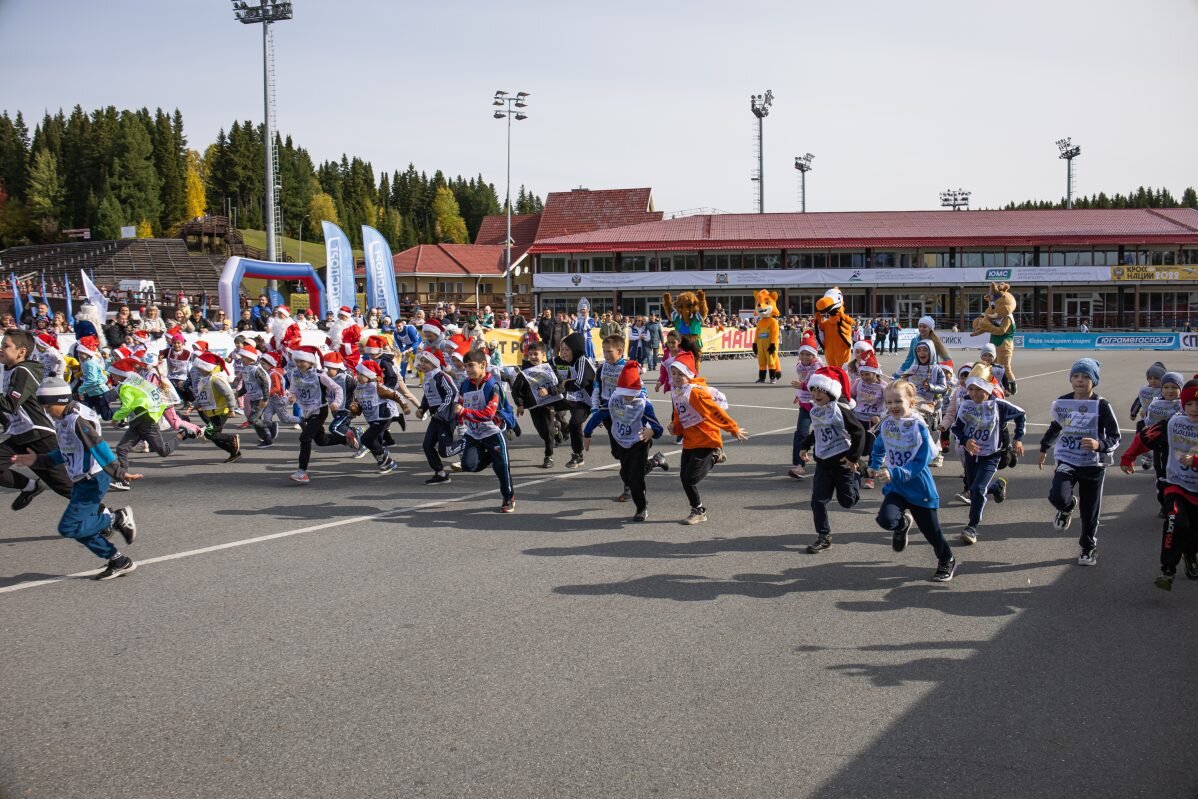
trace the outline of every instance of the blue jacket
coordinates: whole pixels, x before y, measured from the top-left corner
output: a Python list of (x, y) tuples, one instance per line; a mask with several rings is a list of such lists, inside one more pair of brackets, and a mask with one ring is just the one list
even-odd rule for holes
[[(593, 410), (583, 428), (583, 436), (589, 438), (598, 427), (610, 418), (610, 410), (605, 407)], [(654, 407), (651, 401), (646, 401), (643, 416), (644, 423), (652, 430), (654, 439), (660, 438), (664, 430), (656, 416)], [(642, 396), (647, 396), (645, 392), (642, 388)]]
[(910, 342), (907, 355), (899, 368), (893, 375), (896, 379), (916, 362), (916, 347), (922, 341), (926, 342), (932, 347), (931, 360), (937, 362), (937, 352), (934, 343), (929, 339), (921, 339), (918, 334)]
[[(991, 399), (996, 403), (998, 411), (998, 423), (1000, 430), (1010, 421), (1014, 421), (1015, 425), (1014, 441), (1021, 441), (1024, 437), (1026, 421), (1026, 414), (1023, 409), (1003, 399)], [(966, 442), (964, 424), (964, 420), (959, 417), (951, 429), (952, 433), (963, 446)]]
[[(925, 424), (919, 423), (923, 442), (916, 454), (905, 467), (889, 467), (890, 479), (883, 487), (882, 494), (897, 493), (910, 504), (915, 506), (934, 509), (939, 507), (939, 496), (929, 466), (932, 460), (932, 438)], [(885, 446), (882, 436), (878, 435), (875, 440), (870, 459), (870, 468), (875, 470), (880, 468), (884, 462)]]

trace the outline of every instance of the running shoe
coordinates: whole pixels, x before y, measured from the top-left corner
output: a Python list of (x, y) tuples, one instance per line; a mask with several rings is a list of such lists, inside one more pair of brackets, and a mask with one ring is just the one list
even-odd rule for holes
[(643, 522), (647, 521), (648, 517), (648, 510), (646, 509), (638, 510), (633, 519), (634, 522)]
[(126, 480), (114, 480), (110, 482), (109, 490), (118, 491), (127, 491), (131, 490), (132, 486), (130, 482)]
[(394, 471), (399, 466), (392, 458), (387, 458), (383, 463), (379, 464), (378, 472), (381, 474), (388, 474)]
[(1182, 557), (1184, 568), (1184, 572), (1187, 578), (1193, 580), (1198, 580), (1198, 554), (1192, 553), (1184, 553)]
[(724, 463), (728, 460), (726, 454), (722, 446), (715, 451), (713, 459), (713, 465), (719, 465)]
[(1069, 529), (1072, 519), (1073, 512), (1076, 505), (1076, 501), (1066, 510), (1057, 512), (1055, 517), (1054, 524), (1055, 529), (1061, 531), (1065, 531)]
[(816, 540), (812, 544), (808, 545), (807, 550), (808, 554), (817, 554), (831, 548), (832, 542), (830, 535), (818, 535)]
[(665, 471), (669, 472), (669, 464), (662, 453), (656, 452), (651, 459), (651, 468), (659, 468)]
[(913, 522), (913, 516), (909, 510), (904, 510), (902, 516), (899, 527), (893, 531), (892, 547), (895, 552), (900, 552), (904, 551), (907, 545), (909, 532)]
[(261, 441), (255, 445), (255, 449), (264, 449), (271, 448), (274, 442), (272, 441)]
[(573, 453), (570, 459), (565, 466), (569, 469), (574, 469), (582, 466), (585, 462), (584, 456), (580, 453)]
[(353, 459), (359, 459), (365, 456), (369, 450), (366, 447), (359, 445), (353, 455)]
[(867, 490), (871, 490), (875, 488), (875, 483), (873, 479), (867, 477), (862, 479), (862, 488)]
[(28, 506), (32, 501), (36, 497), (45, 491), (45, 483), (38, 479), (33, 480), (34, 487), (29, 491), (22, 490), (18, 492), (11, 505), (12, 510), (17, 511), (21, 510)]
[(498, 510), (501, 513), (513, 513), (515, 510), (515, 498), (513, 497), (505, 501)]
[(977, 543), (978, 535), (976, 528), (972, 526), (966, 526), (962, 532), (961, 537), (962, 541), (966, 544), (972, 545)]
[(96, 575), (93, 579), (100, 581), (110, 580), (124, 575), (136, 570), (136, 565), (132, 559), (127, 556), (122, 556), (119, 558), (115, 558), (108, 561), (106, 568)]
[(448, 472), (443, 471), (434, 474), (431, 478), (426, 479), (425, 484), (428, 485), (452, 482)]
[(1162, 574), (1154, 580), (1154, 584), (1156, 587), (1166, 591), (1171, 591), (1174, 580), (1174, 575), (1166, 574)]
[(1008, 481), (1002, 477), (998, 477), (995, 481), (994, 486), (993, 495), (995, 503), (1001, 503), (1005, 501), (1007, 495)]
[(964, 491), (956, 494), (956, 498), (960, 501), (965, 504), (971, 504), (971, 498), (968, 492)]
[(551, 468), (554, 464), (553, 458), (550, 456), (545, 456), (540, 468), (547, 469)]
[(631, 500), (632, 496), (630, 490), (625, 486), (621, 494), (616, 500), (618, 502), (627, 502)]
[(801, 465), (795, 465), (786, 473), (792, 478), (801, 480), (807, 477), (804, 467)]
[(297, 470), (289, 476), (289, 479), (296, 483), (305, 484), (309, 483), (310, 479), (308, 473), (304, 470)]
[[(346, 431), (345, 435), (346, 441), (351, 448), (357, 451), (362, 449), (360, 433), (357, 429), (351, 426)], [(355, 458), (360, 456), (355, 453)]]
[(947, 582), (953, 580), (957, 566), (957, 562), (954, 557), (946, 561), (940, 561), (936, 571), (930, 580), (936, 582)]
[(1078, 565), (1087, 566), (1097, 566), (1097, 558), (1096, 547), (1088, 550), (1082, 550), (1078, 558)]
[(692, 508), (688, 516), (683, 522), (684, 525), (694, 525), (708, 521), (707, 520), (707, 516), (704, 508)]
[(115, 511), (112, 526), (116, 531), (120, 533), (127, 545), (131, 545), (134, 541), (136, 537), (137, 528), (131, 507), (126, 506)]

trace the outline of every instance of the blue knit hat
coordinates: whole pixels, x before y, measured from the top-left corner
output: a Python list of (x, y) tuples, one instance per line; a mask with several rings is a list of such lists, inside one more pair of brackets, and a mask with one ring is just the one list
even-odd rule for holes
[(1070, 376), (1080, 373), (1085, 375), (1090, 378), (1094, 386), (1098, 386), (1100, 379), (1100, 363), (1094, 359), (1090, 358), (1081, 358), (1071, 366)]
[(1185, 380), (1179, 372), (1166, 372), (1162, 378), (1162, 386), (1165, 384), (1172, 384), (1176, 386), (1180, 389), (1184, 384)]
[(1152, 378), (1161, 379), (1166, 374), (1167, 369), (1163, 363), (1159, 361), (1152, 364), (1146, 371), (1146, 376), (1151, 379)]

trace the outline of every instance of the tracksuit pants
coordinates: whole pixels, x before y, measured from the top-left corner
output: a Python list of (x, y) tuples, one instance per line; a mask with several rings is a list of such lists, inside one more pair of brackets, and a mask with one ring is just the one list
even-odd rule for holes
[[(12, 470), (11, 456), (15, 454), (47, 454), (59, 448), (55, 434), (48, 434), (42, 438), (38, 438), (23, 444), (14, 444), (11, 438), (0, 443), (0, 486), (20, 490), (24, 489), (31, 482), (26, 475)], [(32, 469), (33, 473), (48, 487), (61, 496), (70, 497), (73, 492), (73, 485), (63, 465), (59, 465), (49, 469), (41, 468)]]
[(445, 468), (438, 446), (443, 443), (447, 445), (452, 440), (453, 428), (444, 420), (434, 416), (429, 419), (422, 445), (427, 461), (434, 472), (443, 472)]
[(532, 407), (529, 412), (534, 427), (538, 435), (544, 443), (544, 457), (552, 457), (554, 453), (555, 438), (553, 432), (554, 419), (552, 406)]
[(953, 557), (951, 548), (943, 535), (938, 518), (937, 509), (914, 505), (897, 492), (884, 493), (882, 505), (876, 518), (877, 524), (883, 529), (893, 533), (903, 524), (903, 511), (907, 510), (911, 512), (915, 524), (933, 549), (939, 562), (945, 562)]
[(113, 514), (103, 506), (102, 501), (110, 484), (110, 475), (103, 471), (74, 483), (70, 495), (70, 499), (58, 525), (59, 535), (77, 540), (97, 556), (106, 560), (113, 558), (118, 552), (117, 548), (102, 534), (112, 526)]
[(1006, 456), (1004, 451), (1000, 450), (990, 455), (976, 457), (963, 452), (964, 479), (970, 498), (970, 506), (968, 525), (975, 528), (980, 524), (988, 495), (992, 489), (997, 490), (997, 486), (993, 486), (993, 481), (1001, 459)]
[(1171, 495), (1166, 497), (1167, 503), (1166, 508), (1167, 514), (1162, 535), (1161, 558), (1162, 574), (1174, 575), (1183, 553), (1191, 554), (1198, 553), (1198, 506), (1181, 496)]
[(369, 422), (366, 430), (361, 437), (361, 444), (369, 450), (379, 464), (385, 463), (388, 457), (385, 447), (384, 438), (392, 420), (389, 416), (378, 420)]
[(565, 403), (565, 422), (568, 428), (572, 453), (578, 455), (583, 454), (583, 427), (590, 413), (590, 406), (586, 403)]
[(685, 493), (692, 509), (701, 511), (705, 511), (697, 486), (707, 475), (714, 466), (716, 448), (696, 448), (692, 449), (683, 449), (680, 468), (680, 479)]
[(138, 442), (145, 441), (149, 446), (150, 450), (160, 457), (167, 457), (175, 451), (179, 443), (179, 439), (172, 430), (171, 435), (163, 436), (159, 424), (144, 414), (140, 414), (129, 420), (128, 427), (125, 431), (116, 448), (116, 455), (122, 469), (127, 469), (129, 453)]
[(344, 435), (328, 433), (325, 429), (325, 423), (328, 416), (328, 405), (321, 407), (318, 412), (301, 420), (301, 431), (299, 441), (299, 469), (306, 471), (309, 464), (313, 445), (324, 447), (337, 445), (346, 443)]
[(792, 445), (792, 466), (796, 466), (800, 465), (800, 454), (803, 448), (802, 445), (810, 432), (811, 422), (811, 417), (808, 409), (802, 406), (798, 416), (796, 430), (794, 434)]
[(479, 439), (467, 436), (461, 462), (462, 469), (466, 472), (480, 472), (490, 464), (499, 480), (501, 495), (506, 503), (515, 497), (512, 483), (506, 441), (502, 433), (498, 433)]
[(285, 424), (295, 424), (301, 420), (293, 412), (293, 405), (283, 396), (271, 396), (267, 401), (266, 407), (261, 414), (261, 422), (263, 426), (269, 426), (272, 420)]
[(810, 502), (817, 535), (830, 535), (832, 531), (827, 506), (834, 494), (841, 507), (848, 509), (854, 507), (858, 503), (860, 482), (858, 473), (840, 463), (840, 455), (816, 461)]
[(638, 442), (627, 448), (616, 445), (620, 467), (620, 476), (624, 486), (630, 490), (637, 512), (647, 509), (647, 496), (646, 477), (650, 467), (648, 457), (650, 442)]
[(224, 426), (229, 417), (228, 413), (220, 414), (204, 411), (198, 411), (201, 418), (206, 424), (203, 435), (219, 448), (231, 454), (236, 451), (236, 439), (235, 434), (224, 432)]
[(1096, 548), (1105, 471), (1103, 466), (1074, 467), (1067, 464), (1058, 464), (1055, 469), (1048, 498), (1054, 508), (1059, 511), (1070, 511), (1078, 506), (1082, 523), (1082, 532), (1079, 538), (1079, 544), (1084, 552), (1088, 552)]

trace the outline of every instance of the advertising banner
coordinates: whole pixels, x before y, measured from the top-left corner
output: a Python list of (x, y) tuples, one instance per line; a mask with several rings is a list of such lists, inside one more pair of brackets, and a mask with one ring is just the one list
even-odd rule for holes
[(354, 262), (352, 248), (346, 235), (338, 226), (327, 221), (321, 221), (326, 251), (326, 273), (325, 278), (328, 309), (334, 311), (343, 305), (353, 307), (355, 294), (354, 277)]
[(1014, 346), (1018, 349), (1134, 350), (1173, 350), (1179, 347), (1179, 333), (1113, 333), (1109, 334), (1036, 332), (1032, 333), (1015, 334)]
[(1198, 280), (1198, 267), (1192, 266), (1158, 266), (1136, 265), (1123, 265), (1110, 267), (1110, 280), (1115, 281), (1145, 282), (1162, 281), (1189, 281)]
[[(365, 258), (367, 307), (377, 307), (393, 319), (399, 319), (399, 304), (392, 257), (389, 246), (383, 236), (373, 228), (363, 224), (362, 229)], [(347, 297), (353, 297), (352, 292)]]

